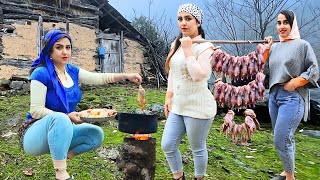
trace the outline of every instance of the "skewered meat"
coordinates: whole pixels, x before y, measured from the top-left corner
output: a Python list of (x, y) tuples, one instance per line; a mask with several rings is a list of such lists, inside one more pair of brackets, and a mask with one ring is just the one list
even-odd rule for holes
[(235, 115), (233, 111), (231, 110), (230, 109), (224, 118), (224, 122), (221, 126), (221, 130), (222, 132), (226, 132), (226, 136), (227, 138), (229, 132), (232, 130), (232, 142), (236, 144), (241, 143), (239, 144), (245, 145), (249, 144), (247, 143), (251, 136), (252, 138), (255, 131), (256, 130), (260, 128), (260, 125), (256, 117), (256, 116), (255, 112), (251, 109), (245, 109), (244, 114), (245, 118), (243, 123), (241, 124), (235, 124), (233, 120)]
[(226, 84), (221, 81), (217, 82), (214, 87), (213, 92), (215, 100), (222, 106), (227, 105), (233, 109), (237, 109), (250, 107), (254, 107), (259, 99), (264, 101), (264, 90), (265, 92), (264, 82), (265, 76), (262, 72), (264, 67), (264, 63), (263, 54), (265, 52), (265, 48), (263, 44), (258, 44), (255, 51), (251, 52), (246, 56), (233, 56), (228, 54), (224, 52), (219, 49), (215, 50), (212, 56), (212, 66), (213, 70), (219, 73), (222, 72), (227, 76), (231, 78), (233, 81), (241, 79), (246, 79), (255, 77), (255, 79), (246, 85), (238, 87)]
[[(240, 140), (240, 145), (241, 144), (247, 143), (247, 133), (248, 135), (245, 123), (241, 123), (243, 124), (235, 124), (233, 129), (232, 136), (232, 141), (236, 144), (238, 144)], [(239, 136), (239, 140), (238, 138)]]
[(221, 53), (223, 52), (219, 49), (217, 49), (217, 51), (216, 49), (212, 55), (211, 66), (212, 67), (214, 67), (215, 68), (218, 63), (220, 54)]
[(225, 94), (224, 96), (225, 92), (224, 94), (226, 88), (227, 88), (228, 85), (224, 83), (220, 86), (220, 91), (219, 89), (220, 93), (219, 98), (218, 103), (219, 101), (220, 106), (224, 106), (225, 98)]
[(263, 96), (265, 89), (264, 85), (263, 84), (265, 77), (266, 76), (262, 73), (258, 73), (256, 76), (257, 84), (258, 88), (259, 96), (262, 97), (262, 101), (264, 101), (264, 96)]
[(247, 74), (248, 70), (249, 60), (250, 60), (248, 56), (243, 56), (242, 59), (241, 66), (242, 68), (240, 73), (241, 79), (247, 79), (248, 77), (248, 72)]
[(227, 76), (231, 77), (233, 80), (242, 79), (250, 77), (254, 77), (255, 73), (262, 72), (264, 68), (264, 62), (263, 55), (265, 51), (265, 46), (261, 44), (257, 44), (256, 51), (251, 52), (247, 56), (243, 56), (237, 57), (230, 55), (225, 52), (218, 49), (213, 52), (212, 57), (211, 63), (212, 69), (218, 73), (222, 72), (223, 73)]
[(251, 135), (253, 135), (254, 131), (257, 129), (253, 119), (249, 116), (246, 116), (245, 119), (245, 123), (247, 127), (248, 131), (248, 137), (250, 138)]
[(225, 54), (222, 65), (222, 72), (227, 72), (228, 71), (228, 67), (229, 63), (230, 55), (225, 53)]
[(145, 95), (145, 91), (143, 87), (141, 86), (143, 85), (139, 85), (138, 94), (137, 96), (138, 104), (143, 112), (144, 111), (145, 103), (146, 105)]
[(234, 86), (227, 85), (227, 88), (225, 90), (225, 105), (231, 107), (231, 96), (232, 98), (231, 93), (233, 88), (232, 87)]
[(240, 79), (240, 67), (242, 63), (242, 57), (236, 57), (234, 61), (234, 65), (233, 63), (234, 69), (234, 73), (232, 77), (234, 78), (232, 79)]
[(250, 92), (251, 90), (249, 85), (244, 85), (243, 88), (244, 86), (243, 90), (244, 88), (243, 95), (244, 95), (243, 100), (243, 104), (244, 108), (247, 108), (249, 104), (250, 100), (249, 98)]
[(221, 92), (221, 87), (224, 83), (220, 80), (216, 82), (213, 89), (214, 99), (217, 100), (218, 100), (218, 98)]
[(257, 119), (256, 116), (256, 115), (252, 109), (246, 109), (244, 112), (244, 116), (249, 116), (253, 119), (255, 124), (258, 130), (259, 128), (260, 130), (260, 124)]
[(265, 78), (265, 75), (261, 73), (258, 73), (255, 80), (252, 81), (247, 84), (249, 85), (238, 86), (238, 87), (224, 83), (220, 80), (214, 85), (213, 91), (214, 97), (218, 104), (222, 107), (225, 105), (232, 108), (232, 109), (236, 109), (247, 108), (248, 106), (253, 107), (254, 107), (258, 100), (264, 100), (264, 91), (265, 89), (263, 85), (263, 82)]
[(224, 118), (224, 122), (221, 126), (221, 130), (223, 134), (225, 132), (226, 137), (228, 137), (228, 135), (232, 129), (234, 125), (235, 124), (233, 120), (234, 118), (235, 113), (231, 110), (229, 110), (227, 114), (226, 114)]

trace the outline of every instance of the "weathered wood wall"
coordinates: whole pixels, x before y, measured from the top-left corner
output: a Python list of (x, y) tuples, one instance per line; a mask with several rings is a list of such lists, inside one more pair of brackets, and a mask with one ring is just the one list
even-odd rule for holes
[[(68, 30), (73, 40), (73, 50), (70, 62), (83, 68), (90, 71), (100, 70), (97, 49), (99, 43), (96, 36), (103, 31), (99, 29), (99, 17), (100, 13), (99, 8), (94, 6), (83, 3), (79, 0), (70, 0), (72, 1), (63, 0), (0, 0), (0, 79), (10, 79), (15, 76), (28, 76), (28, 71), (33, 61), (37, 56), (37, 52), (39, 52), (39, 25), (38, 27), (39, 16), (41, 16), (42, 27), (40, 26), (44, 33), (51, 29), (55, 29), (64, 28)], [(141, 66), (144, 62), (143, 48), (139, 43), (132, 40), (126, 39), (124, 45), (124, 57), (120, 62), (123, 67), (119, 68), (125, 72), (136, 72), (141, 73)]]
[(14, 0), (8, 1), (0, 0), (0, 13), (2, 13), (0, 21), (1, 27), (0, 31), (1, 35), (0, 46), (0, 52), (2, 56), (0, 58), (0, 78), (8, 79), (15, 75), (28, 75), (28, 70), (32, 62), (37, 56), (37, 30), (39, 16), (41, 16), (43, 20), (43, 31), (46, 32), (51, 29), (66, 28), (67, 24), (69, 24), (68, 30), (73, 39), (74, 47), (71, 62), (87, 70), (92, 71), (96, 69), (96, 49), (97, 45), (96, 38), (96, 34), (99, 24), (99, 9), (96, 7), (88, 5), (84, 5), (76, 1), (51, 1), (53, 2), (37, 0)]

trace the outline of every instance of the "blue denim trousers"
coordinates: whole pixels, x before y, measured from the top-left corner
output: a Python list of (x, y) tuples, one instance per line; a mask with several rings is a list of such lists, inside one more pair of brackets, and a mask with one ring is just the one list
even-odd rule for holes
[(178, 147), (186, 132), (187, 134), (189, 143), (193, 154), (194, 162), (195, 176), (201, 176), (205, 175), (208, 161), (208, 153), (206, 147), (206, 141), (213, 119), (198, 119), (185, 116), (178, 115), (170, 112), (165, 126), (162, 138), (161, 146), (164, 152), (172, 173), (178, 173), (183, 171), (181, 154)]
[(296, 90), (292, 92), (283, 89), (283, 86), (277, 85), (270, 90), (269, 101), (269, 111), (274, 132), (274, 144), (278, 154), (284, 166), (285, 171), (289, 173), (293, 173), (295, 168), (295, 147), (294, 134), (299, 124), (303, 117), (304, 113), (304, 101), (302, 97)]
[(78, 155), (88, 151), (93, 150), (97, 148), (102, 144), (104, 136), (103, 130), (98, 126), (93, 125), (85, 123), (79, 124), (73, 124), (67, 115), (63, 113), (56, 112), (47, 115), (41, 119), (35, 122), (26, 132), (24, 136), (23, 143), (23, 147), (26, 153), (33, 156), (37, 156), (45, 154), (51, 154), (52, 160), (61, 160), (66, 159), (68, 150), (70, 150), (76, 155)]

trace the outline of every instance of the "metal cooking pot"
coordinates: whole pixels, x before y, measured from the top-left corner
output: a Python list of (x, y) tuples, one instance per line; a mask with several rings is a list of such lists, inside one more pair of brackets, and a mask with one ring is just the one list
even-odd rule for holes
[(157, 132), (158, 122), (156, 115), (137, 114), (129, 113), (118, 113), (116, 117), (116, 118), (118, 121), (118, 127), (119, 131), (126, 133), (135, 134), (148, 134)]

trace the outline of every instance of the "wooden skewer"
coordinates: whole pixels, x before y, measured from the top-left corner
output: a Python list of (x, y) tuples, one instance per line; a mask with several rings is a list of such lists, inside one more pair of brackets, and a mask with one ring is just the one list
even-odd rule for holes
[[(260, 43), (267, 43), (267, 41), (263, 40), (238, 40), (234, 41), (230, 40), (194, 40), (191, 42), (196, 43), (210, 42), (216, 44), (245, 44)], [(273, 40), (273, 42), (280, 42), (280, 40)]]

